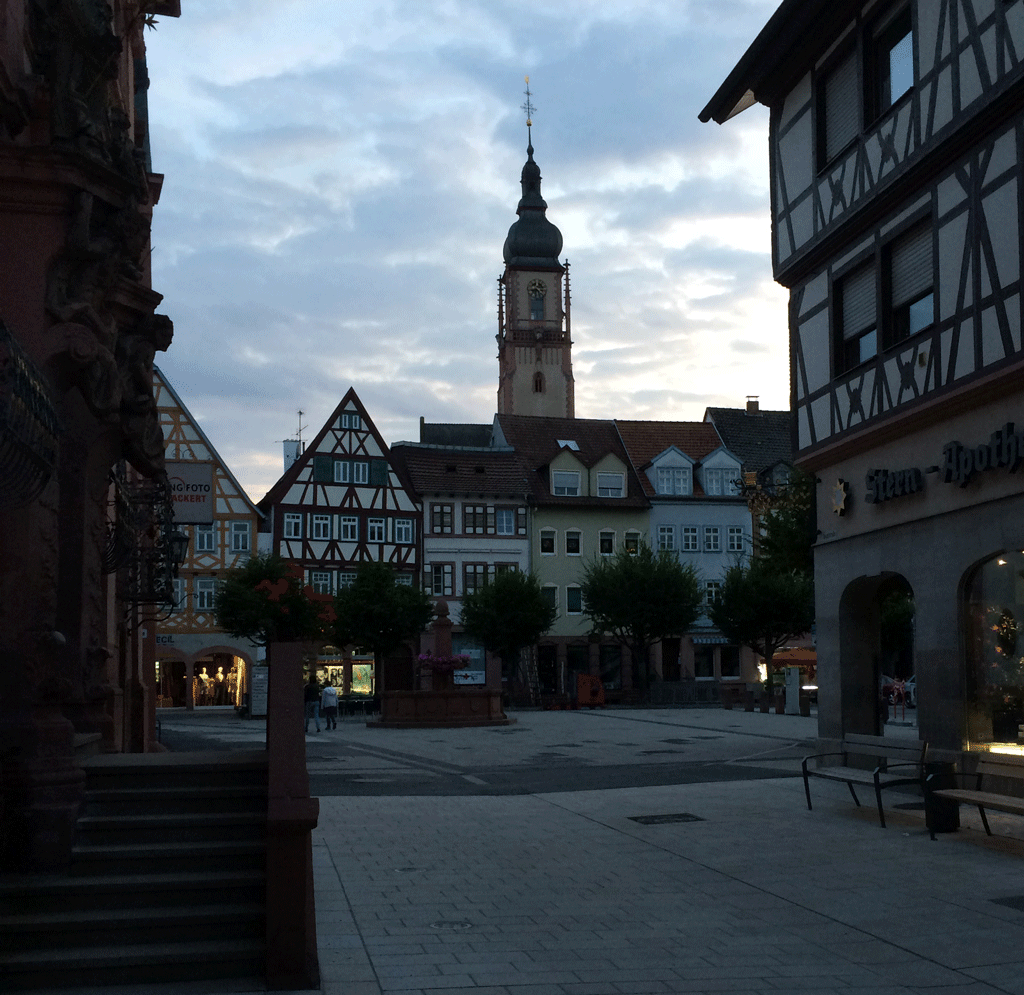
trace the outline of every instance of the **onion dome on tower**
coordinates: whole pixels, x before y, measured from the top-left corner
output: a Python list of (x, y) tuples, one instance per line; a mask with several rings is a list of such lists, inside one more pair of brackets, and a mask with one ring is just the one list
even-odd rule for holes
[(560, 230), (546, 218), (547, 205), (541, 194), (541, 175), (539, 167), (533, 158), (534, 150), (531, 141), (527, 150), (528, 157), (521, 174), (522, 195), (517, 208), (518, 219), (509, 229), (503, 248), (504, 263), (511, 266), (524, 266), (562, 269), (558, 257), (561, 252), (563, 241)]

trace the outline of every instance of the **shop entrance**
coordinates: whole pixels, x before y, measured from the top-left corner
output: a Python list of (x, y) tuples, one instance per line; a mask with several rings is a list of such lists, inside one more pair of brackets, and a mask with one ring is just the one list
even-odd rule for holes
[(881, 735), (889, 715), (889, 700), (895, 675), (885, 670), (897, 668), (908, 679), (914, 675), (913, 648), (914, 599), (911, 585), (901, 574), (889, 573), (872, 577), (861, 577), (849, 584), (839, 601), (839, 667), (842, 726), (846, 732)]

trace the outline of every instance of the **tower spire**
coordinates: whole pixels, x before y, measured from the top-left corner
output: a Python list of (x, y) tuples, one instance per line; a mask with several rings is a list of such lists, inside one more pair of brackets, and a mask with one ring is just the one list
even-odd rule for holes
[(532, 118), (533, 114), (536, 109), (531, 100), (532, 95), (529, 85), (529, 76), (525, 75), (526, 88), (525, 92), (526, 100), (520, 107), (526, 114), (526, 121), (528, 132), (528, 154), (532, 155), (533, 151), (532, 144)]

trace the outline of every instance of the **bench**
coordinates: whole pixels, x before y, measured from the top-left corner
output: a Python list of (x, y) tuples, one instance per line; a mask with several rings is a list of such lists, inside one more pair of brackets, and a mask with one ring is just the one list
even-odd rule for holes
[[(986, 814), (986, 808), (1018, 815), (1024, 815), (1024, 765), (1008, 760), (985, 759), (978, 762), (975, 771), (971, 774), (959, 770), (953, 775), (964, 782), (973, 779), (975, 787), (935, 787), (934, 782), (943, 775), (930, 775), (926, 781), (926, 790), (932, 798), (977, 805), (987, 835), (992, 836)], [(993, 777), (1005, 779), (1016, 785), (1020, 794), (1014, 795), (998, 791), (982, 789), (988, 786), (988, 779)], [(932, 839), (936, 839), (934, 829), (931, 834)]]
[[(870, 735), (850, 734), (843, 738), (839, 751), (808, 756), (802, 760), (802, 771), (808, 810), (812, 810), (809, 778), (816, 777), (846, 783), (857, 806), (861, 806), (853, 785), (874, 788), (881, 827), (886, 826), (881, 794), (882, 789), (896, 786), (918, 784), (924, 791), (925, 785), (924, 765), (928, 745), (925, 741), (902, 740)], [(841, 759), (838, 763), (822, 766), (809, 767), (809, 762), (836, 757)], [(855, 758), (863, 758), (864, 766), (850, 765)], [(873, 760), (876, 765), (870, 770), (866, 765)]]

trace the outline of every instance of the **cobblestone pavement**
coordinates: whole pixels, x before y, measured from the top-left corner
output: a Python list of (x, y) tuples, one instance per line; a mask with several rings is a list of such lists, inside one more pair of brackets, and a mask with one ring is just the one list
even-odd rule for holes
[[(856, 809), (843, 785), (813, 784), (814, 811), (807, 811), (792, 745), (814, 736), (813, 720), (711, 710), (670, 712), (540, 713), (501, 749), (507, 766), (560, 742), (589, 739), (635, 745), (620, 748), (642, 754), (650, 737), (689, 739), (765, 769), (755, 778), (527, 794), (322, 796), (320, 822), (313, 838), (322, 990), (329, 995), (439, 995), (465, 991), (490, 995), (618, 995), (622, 993), (744, 993), (748, 995), (955, 995), (1024, 994), (1024, 821), (994, 815), (992, 839), (985, 836), (974, 812), (963, 810), (961, 831), (929, 840), (919, 797), (894, 793), (887, 800), (888, 829), (880, 829), (872, 803)], [(402, 763), (443, 764), (468, 743), (451, 731), (426, 730), (386, 744), (406, 758)], [(375, 749), (382, 749), (384, 730), (353, 731)], [(661, 761), (652, 753), (633, 759), (638, 773)], [(224, 985), (190, 988), (192, 992), (227, 993)], [(889, 727), (889, 735), (917, 735), (910, 727)], [(768, 759), (752, 757), (751, 744), (759, 742)], [(721, 734), (726, 744), (698, 735)]]

